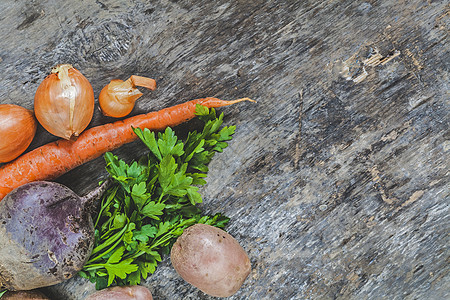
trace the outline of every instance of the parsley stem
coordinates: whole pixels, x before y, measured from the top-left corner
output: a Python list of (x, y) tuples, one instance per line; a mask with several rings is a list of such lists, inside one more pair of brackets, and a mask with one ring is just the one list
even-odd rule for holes
[(162, 200), (165, 195), (166, 194), (162, 193), (161, 194), (159, 198), (157, 204), (158, 202), (158, 204), (162, 202)]
[(90, 263), (97, 260), (101, 258), (110, 252), (114, 249), (115, 249), (117, 245), (121, 242), (120, 238), (119, 240), (117, 240), (115, 244), (107, 250), (104, 252), (91, 259), (88, 259), (90, 260), (86, 263)]
[(145, 251), (141, 250), (137, 252), (130, 256), (127, 256), (122, 259), (134, 259), (146, 253)]
[(157, 241), (153, 241), (152, 246), (151, 244), (150, 249), (153, 249), (159, 246), (165, 242), (171, 239), (174, 235), (171, 230), (171, 232), (168, 233), (164, 235), (159, 239)]
[(94, 226), (96, 228), (99, 221), (105, 208), (107, 208), (114, 198), (118, 189), (118, 186), (116, 186), (111, 193), (107, 198), (106, 203), (102, 205), (96, 219)]
[(83, 268), (84, 271), (90, 271), (98, 269), (104, 268), (104, 264), (86, 264)]
[(93, 262), (94, 261), (102, 257), (107, 254), (115, 248), (121, 241), (121, 239), (120, 239), (127, 229), (129, 225), (127, 225), (119, 232), (114, 235), (106, 241), (92, 250), (91, 257), (95, 254), (114, 243), (115, 244), (106, 251), (100, 254), (95, 257), (88, 260), (87, 263)]
[(109, 228), (108, 230), (105, 229), (105, 232), (100, 236), (99, 240), (106, 240), (112, 236), (115, 229), (118, 229), (116, 228), (111, 228), (112, 227), (111, 222), (112, 224), (114, 220), (114, 216), (112, 216), (107, 221), (106, 220), (102, 226), (103, 228)]

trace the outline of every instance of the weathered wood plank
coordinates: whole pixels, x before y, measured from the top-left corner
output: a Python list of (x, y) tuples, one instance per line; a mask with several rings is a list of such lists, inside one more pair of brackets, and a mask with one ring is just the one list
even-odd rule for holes
[[(446, 1), (218, 1), (209, 3), (204, 1), (44, 1), (34, 2), (5, 0), (0, 3), (0, 103), (15, 103), (31, 108), (36, 87), (55, 63), (72, 62), (90, 79), (96, 93), (112, 78), (128, 78), (132, 73), (157, 78), (158, 89), (139, 100), (133, 114), (160, 108), (197, 97), (216, 96), (229, 99), (247, 96), (257, 99), (258, 105), (246, 104), (224, 109), (227, 123), (239, 125), (231, 145), (211, 163), (207, 186), (202, 190), (205, 200), (204, 209), (209, 212), (223, 212), (232, 218), (228, 231), (240, 241), (251, 257), (253, 272), (234, 299), (443, 299), (449, 297), (448, 238), (449, 97), (448, 86), (450, 56), (448, 43), (449, 7)], [(211, 299), (180, 280), (166, 259), (146, 283), (157, 299)], [(98, 159), (57, 179), (81, 194), (91, 189), (95, 182), (106, 176), (102, 159)], [(82, 299), (94, 287), (80, 278), (75, 278), (46, 291), (65, 299)], [(130, 161), (146, 151), (136, 142), (114, 152)], [(55, 139), (40, 128), (32, 148)], [(96, 112), (91, 126), (111, 121)]]

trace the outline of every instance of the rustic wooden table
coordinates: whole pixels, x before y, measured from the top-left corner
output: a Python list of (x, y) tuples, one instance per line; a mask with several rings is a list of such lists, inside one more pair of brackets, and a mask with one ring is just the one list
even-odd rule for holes
[[(57, 63), (72, 63), (91, 81), (96, 95), (111, 78), (125, 79), (134, 74), (156, 78), (159, 89), (140, 98), (132, 114), (155, 110), (195, 98), (213, 96), (228, 99), (250, 97), (259, 101), (221, 109), (226, 115), (225, 124), (237, 124), (237, 132), (229, 147), (212, 161), (207, 185), (201, 190), (206, 202), (201, 206), (207, 212), (222, 212), (232, 218), (227, 230), (239, 240), (250, 256), (253, 270), (242, 288), (232, 299), (445, 299), (450, 297), (449, 256), (449, 84), (450, 47), (447, 40), (450, 20), (448, 1), (359, 1), (341, 0), (319, 1), (220, 1), (179, 0), (149, 1), (139, 0), (55, 1), (1, 0), (0, 8), (0, 103), (15, 103), (31, 109), (36, 87)], [(212, 299), (186, 283), (174, 272), (167, 257), (145, 283), (157, 299)], [(92, 189), (106, 174), (103, 158), (99, 158), (70, 172), (58, 179), (80, 194)], [(91, 283), (77, 277), (45, 290), (55, 299), (82, 299), (95, 289)], [(144, 146), (134, 142), (114, 152), (124, 160), (133, 160), (145, 152)], [(40, 127), (30, 149), (56, 139)], [(111, 121), (96, 111), (90, 127)]]

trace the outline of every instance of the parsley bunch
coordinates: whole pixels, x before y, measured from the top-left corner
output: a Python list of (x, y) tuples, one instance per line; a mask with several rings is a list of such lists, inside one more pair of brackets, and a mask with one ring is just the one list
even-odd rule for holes
[(157, 134), (149, 130), (133, 129), (136, 134), (150, 150), (149, 154), (129, 164), (110, 153), (105, 153), (106, 168), (115, 183), (103, 196), (98, 215), (94, 216), (95, 234), (94, 248), (89, 259), (79, 274), (95, 283), (98, 290), (113, 285), (135, 285), (154, 272), (163, 254), (168, 254), (177, 237), (181, 235), (184, 229), (196, 223), (204, 223), (223, 228), (230, 219), (220, 214), (211, 216), (202, 214), (196, 204), (202, 202), (198, 186), (206, 183), (205, 179), (209, 163), (216, 152), (222, 152), (235, 131), (235, 126), (221, 127), (223, 120), (223, 113), (217, 118), (215, 110), (197, 104), (196, 114), (204, 123), (203, 132), (191, 131), (184, 142), (179, 140), (171, 128)]

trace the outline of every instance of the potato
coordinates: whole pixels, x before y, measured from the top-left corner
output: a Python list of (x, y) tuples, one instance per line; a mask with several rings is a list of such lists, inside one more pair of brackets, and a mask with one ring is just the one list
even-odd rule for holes
[(142, 286), (134, 285), (136, 286), (119, 286), (107, 288), (96, 292), (88, 296), (85, 300), (153, 300), (152, 295), (150, 291), (146, 288)]
[(233, 237), (221, 229), (205, 224), (196, 224), (186, 229), (180, 237), (176, 241), (171, 250), (171, 262), (177, 273), (186, 281), (199, 289), (209, 295), (219, 297), (227, 297), (233, 295), (238, 291), (249, 274), (251, 270), (251, 265), (247, 253)]
[(45, 295), (41, 292), (37, 290), (32, 290), (28, 291), (17, 291), (15, 292), (11, 291), (7, 291), (1, 298), (1, 300), (49, 300), (50, 298)]

